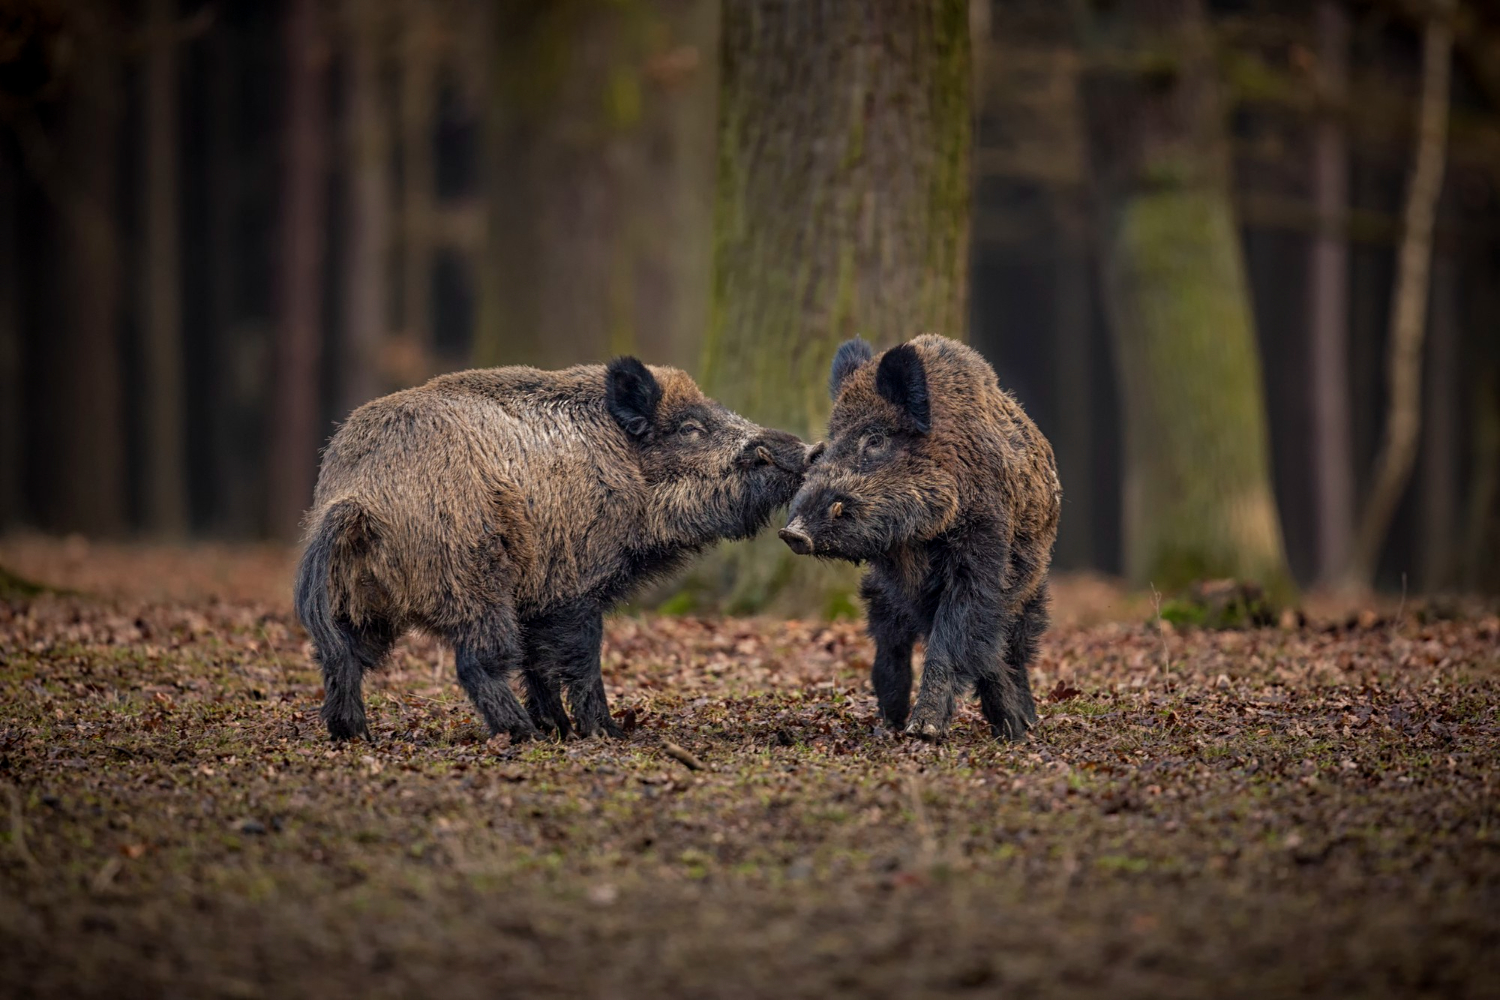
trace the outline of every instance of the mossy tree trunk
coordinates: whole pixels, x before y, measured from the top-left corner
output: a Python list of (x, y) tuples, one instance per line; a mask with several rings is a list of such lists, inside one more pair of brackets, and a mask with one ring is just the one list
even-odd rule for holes
[(1091, 152), (1100, 189), (1105, 295), (1115, 342), (1125, 423), (1124, 557), (1128, 574), (1138, 582), (1174, 589), (1200, 577), (1233, 577), (1260, 582), (1276, 595), (1291, 588), (1271, 481), (1266, 410), (1245, 269), (1230, 200), (1225, 126), (1214, 75), (1209, 30), (1201, 0), (1130, 0), (1087, 9), (1081, 29), (1091, 59), (1084, 92)]
[[(827, 369), (838, 342), (858, 334), (884, 347), (928, 330), (963, 337), (967, 324), (971, 165), (971, 73), (966, 0), (805, 0), (727, 0), (723, 12), (713, 304), (704, 362), (706, 391), (758, 422), (815, 438), (824, 433), (828, 414)], [(729, 565), (732, 609), (758, 608), (790, 579), (847, 589), (848, 573), (820, 582), (811, 562), (798, 563), (772, 534), (736, 551)]]
[(485, 165), (488, 231), (474, 359), (482, 365), (526, 363), (549, 367), (603, 360), (612, 354), (637, 353), (654, 363), (687, 363), (707, 317), (713, 114), (712, 46), (718, 14), (712, 0), (519, 0), (493, 9), (494, 57), (489, 70)]

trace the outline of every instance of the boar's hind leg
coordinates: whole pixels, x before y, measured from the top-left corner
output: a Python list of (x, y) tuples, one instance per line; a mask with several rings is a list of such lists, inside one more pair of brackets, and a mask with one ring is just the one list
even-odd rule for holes
[(1040, 638), (1049, 625), (1049, 594), (1047, 586), (1044, 582), (1037, 592), (1027, 602), (1010, 628), (1006, 662), (1019, 697), (1019, 706), (1028, 725), (1034, 725), (1038, 718), (1029, 678), (1029, 665), (1035, 657)]
[(524, 689), (524, 706), (531, 721), (539, 731), (556, 733), (559, 738), (566, 739), (573, 731), (562, 702), (561, 691), (554, 676), (549, 671), (537, 669), (529, 656), (523, 671)]
[(1019, 740), (1038, 718), (1029, 679), (1029, 665), (1035, 656), (1039, 638), (1048, 625), (1048, 594), (1045, 585), (1022, 606), (1019, 613), (1007, 617), (1003, 625), (1004, 643), (1004, 660), (992, 676), (981, 676), (976, 682), (976, 692), (979, 696), (984, 713), (999, 739)]
[(566, 637), (559, 644), (558, 671), (565, 685), (576, 729), (583, 737), (604, 736), (624, 738), (624, 733), (612, 719), (601, 674), (602, 613), (597, 607), (584, 606), (563, 617), (567, 627), (562, 634)]
[(484, 719), (492, 736), (507, 732), (513, 740), (534, 738), (538, 733), (507, 683), (508, 673), (521, 664), (522, 652), (519, 630), (513, 611), (508, 607), (489, 607), (480, 619), (452, 631), (448, 637), (454, 646), (457, 671), (460, 683)]
[(560, 637), (551, 617), (524, 621), (522, 627), (525, 645), (523, 670), (525, 707), (533, 724), (542, 732), (554, 732), (561, 738), (567, 738), (573, 731), (562, 702), (560, 673), (557, 666)]
[(378, 666), (394, 642), (396, 631), (388, 622), (378, 620), (356, 628), (346, 617), (334, 620), (334, 641), (315, 643), (324, 679), (325, 698), (321, 714), (331, 738), (342, 741), (359, 737), (370, 738), (362, 694), (362, 677), (365, 672)]

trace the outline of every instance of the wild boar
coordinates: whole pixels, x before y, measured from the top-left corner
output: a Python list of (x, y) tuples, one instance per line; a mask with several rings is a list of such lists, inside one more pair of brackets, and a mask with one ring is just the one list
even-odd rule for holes
[[(324, 454), (296, 584), (296, 609), (314, 644), (324, 677), (323, 721), (334, 740), (369, 735), (361, 689), (363, 674), (379, 665), (397, 638), (411, 627), (426, 630), (453, 645), (458, 679), (492, 733), (525, 739), (545, 730), (621, 736), (608, 707), (600, 671), (602, 614), (637, 587), (719, 540), (752, 536), (793, 496), (805, 469), (808, 449), (791, 434), (761, 428), (705, 396), (687, 373), (626, 358), (553, 372), (521, 367), (455, 372), (363, 405), (337, 430)], [(517, 668), (523, 674), (524, 708), (507, 683)], [(571, 728), (561, 700), (565, 690), (573, 715)]]
[[(1048, 621), (1047, 574), (1060, 514), (1061, 491), (1050, 445), (978, 352), (948, 338), (927, 334), (875, 356), (871, 346), (857, 338), (840, 346), (832, 365), (829, 390), (834, 399), (827, 447), (815, 460), (790, 508), (790, 521), (779, 534), (795, 552), (870, 564), (860, 588), (877, 653), (871, 676), (882, 716), (893, 729), (933, 740), (946, 734), (960, 687), (972, 685), (987, 720), (1000, 738), (1019, 739), (1037, 719), (1027, 671)], [(911, 708), (912, 652), (918, 639), (926, 643), (920, 690)]]

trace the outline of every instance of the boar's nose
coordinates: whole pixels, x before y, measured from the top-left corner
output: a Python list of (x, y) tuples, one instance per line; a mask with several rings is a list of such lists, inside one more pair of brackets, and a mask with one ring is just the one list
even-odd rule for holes
[(797, 555), (809, 555), (813, 550), (813, 542), (806, 530), (801, 518), (795, 518), (779, 531), (779, 536)]

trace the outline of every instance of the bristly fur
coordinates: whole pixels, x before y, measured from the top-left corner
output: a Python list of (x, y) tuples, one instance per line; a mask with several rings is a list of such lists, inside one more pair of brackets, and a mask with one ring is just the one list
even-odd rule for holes
[[(635, 588), (719, 540), (754, 535), (794, 493), (806, 464), (806, 447), (792, 435), (760, 428), (704, 396), (687, 374), (622, 357), (610, 363), (551, 372), (527, 368), (478, 370), (448, 374), (357, 408), (334, 436), (324, 456), (296, 585), (296, 606), (323, 669), (326, 696), (322, 716), (334, 739), (368, 734), (360, 682), (409, 627), (428, 630), (453, 644), (459, 680), (492, 732), (527, 738), (541, 730), (620, 735), (610, 716), (599, 668), (603, 613)], [(520, 668), (527, 702), (519, 703), (506, 681)], [(572, 711), (572, 724), (562, 708), (565, 693)]]
[[(928, 333), (851, 368), (844, 347), (834, 361), (831, 381), (838, 387), (826, 446), (792, 503), (786, 536), (818, 556), (868, 563), (861, 590), (877, 652), (871, 675), (882, 715), (890, 726), (927, 738), (940, 738), (947, 730), (959, 689), (972, 685), (997, 736), (1019, 739), (1037, 719), (1027, 671), (1048, 620), (1047, 573), (1059, 520), (1061, 494), (1050, 445), (978, 353), (957, 342)], [(911, 701), (913, 647), (920, 640), (927, 642), (921, 686), (914, 708)]]

